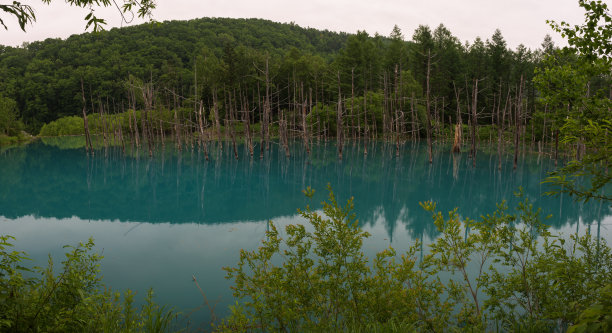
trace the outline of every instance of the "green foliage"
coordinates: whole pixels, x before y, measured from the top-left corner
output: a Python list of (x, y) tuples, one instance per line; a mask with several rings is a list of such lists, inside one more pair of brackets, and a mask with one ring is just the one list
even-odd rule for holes
[(77, 246), (64, 246), (67, 250), (61, 269), (56, 270), (50, 256), (46, 267), (27, 268), (24, 261), (30, 260), (25, 253), (13, 250), (12, 236), (0, 236), (0, 332), (116, 332), (165, 332), (170, 330), (174, 317), (173, 311), (157, 305), (153, 302), (153, 293), (150, 289), (141, 310), (137, 311), (132, 306), (134, 294), (128, 290), (124, 296), (124, 302), (120, 303), (120, 295), (102, 287), (99, 271), (99, 263), (103, 256), (92, 252), (94, 244), (91, 239), (86, 243), (81, 243)]
[(584, 201), (595, 199), (611, 202), (610, 185), (612, 177), (608, 170), (612, 165), (612, 143), (608, 137), (612, 131), (612, 121), (608, 119), (602, 119), (598, 121), (589, 120), (586, 126), (577, 125), (578, 120), (569, 118), (562, 129), (565, 134), (563, 141), (567, 143), (579, 143), (583, 142), (588, 153), (580, 160), (573, 160), (559, 170), (552, 172), (545, 182), (555, 185), (557, 189), (548, 193), (555, 194), (561, 191), (577, 197)]
[[(35, 15), (34, 11), (31, 6), (15, 1), (11, 4), (7, 5), (0, 5), (0, 10), (11, 15), (15, 16), (21, 29), (25, 32), (25, 25), (28, 23), (32, 23), (35, 19)], [(0, 18), (0, 23), (5, 29), (9, 29), (4, 22), (4, 19)]]
[[(353, 98), (347, 98), (342, 102), (343, 114), (343, 126), (349, 126), (355, 129), (360, 128), (363, 135), (367, 130), (370, 136), (375, 131), (381, 131), (383, 124), (383, 94), (380, 92), (368, 91), (365, 96), (357, 96)], [(318, 103), (307, 116), (307, 121), (313, 132), (320, 126), (322, 132), (324, 127), (330, 132), (327, 132), (335, 137), (337, 130), (337, 121), (338, 116), (337, 111), (338, 105), (331, 105)]]
[(579, 68), (579, 64), (576, 64), (566, 52), (558, 51), (543, 60), (541, 67), (537, 68), (535, 72), (534, 83), (541, 95), (540, 99), (540, 103), (548, 107), (552, 112), (547, 116), (552, 122), (554, 129), (558, 130), (563, 126), (563, 122), (567, 118), (572, 107), (581, 106), (587, 94), (587, 86), (590, 77), (585, 73), (584, 68)]
[[(287, 240), (283, 240), (273, 223), (260, 249), (252, 252), (241, 251), (238, 267), (223, 268), (227, 271), (227, 278), (234, 280), (234, 296), (244, 301), (229, 308), (232, 314), (218, 327), (222, 331), (313, 331), (339, 331), (377, 324), (403, 323), (413, 316), (405, 311), (414, 306), (404, 293), (402, 285), (410, 277), (415, 261), (412, 255), (408, 254), (396, 262), (394, 250), (389, 249), (378, 254), (371, 268), (362, 251), (363, 239), (370, 236), (359, 228), (352, 212), (352, 199), (343, 207), (338, 205), (331, 189), (328, 202), (324, 202), (322, 214), (307, 208), (299, 213), (311, 223), (312, 230), (308, 230), (304, 225), (290, 225), (286, 227)], [(314, 191), (309, 188), (304, 192), (311, 197)], [(281, 257), (286, 259), (277, 265)]]
[[(193, 108), (193, 102), (201, 101), (210, 109), (215, 99), (218, 104), (229, 106), (238, 100), (254, 112), (253, 122), (259, 121), (264, 95), (265, 69), (268, 62), (269, 90), (273, 97), (272, 118), (277, 117), (279, 110), (289, 110), (311, 98), (313, 103), (332, 104), (337, 102), (339, 89), (343, 100), (350, 96), (360, 97), (370, 91), (387, 92), (385, 107), (389, 109), (401, 99), (407, 108), (413, 92), (417, 105), (423, 104), (428, 49), (432, 54), (430, 86), (432, 99), (445, 102), (439, 109), (442, 121), (448, 121), (448, 116), (456, 117), (457, 102), (464, 112), (471, 101), (462, 83), (467, 79), (488, 77), (482, 84), (478, 104), (485, 110), (495, 109), (501, 92), (517, 85), (521, 74), (529, 83), (533, 66), (539, 60), (523, 47), (514, 52), (508, 49), (499, 30), (492, 36), (490, 44), (479, 40), (465, 46), (442, 24), (432, 32), (428, 26), (420, 26), (414, 34), (413, 43), (404, 41), (402, 33), (396, 26), (388, 38), (377, 35), (371, 36), (362, 31), (354, 35), (341, 34), (260, 20), (206, 18), (184, 22), (173, 21), (162, 24), (130, 27), (93, 34), (76, 35), (64, 40), (50, 39), (25, 45), (19, 48), (5, 47), (0, 54), (0, 92), (16, 101), (19, 114), (30, 132), (39, 132), (42, 125), (64, 116), (79, 115), (82, 109), (81, 84), (82, 79), (88, 109), (98, 110), (102, 103), (118, 105), (132, 99), (137, 105), (132, 108), (143, 109), (143, 100), (138, 91), (133, 97), (124, 81), (128, 78), (144, 82), (155, 81), (155, 100), (158, 105)], [(222, 114), (228, 111), (220, 108)]]
[(308, 114), (306, 118), (309, 125), (314, 130), (320, 128), (322, 132), (326, 128), (329, 134), (335, 136), (337, 131), (337, 105), (331, 105), (320, 103), (313, 107), (311, 112)]
[[(120, 9), (116, 3), (107, 0), (69, 0), (65, 1), (72, 6), (76, 6), (89, 9), (89, 14), (85, 16), (86, 25), (85, 31), (93, 24), (93, 31), (100, 31), (106, 23), (106, 21), (96, 16), (94, 6), (99, 6), (108, 7), (114, 4), (119, 10), (123, 21), (128, 23), (127, 17), (132, 16), (136, 13), (139, 18), (151, 17), (151, 12), (156, 6), (155, 0), (125, 0)], [(12, 5), (0, 5), (0, 10), (15, 17), (17, 20), (21, 29), (25, 32), (25, 25), (36, 21), (35, 11), (31, 6), (23, 4), (14, 0)], [(4, 19), (0, 19), (0, 24), (6, 29), (8, 29), (3, 20)], [(42, 2), (47, 4), (51, 3), (51, 0), (43, 0)], [(135, 6), (136, 11), (132, 10)]]
[[(88, 115), (88, 123), (90, 134), (100, 134), (104, 132), (112, 135), (118, 131), (121, 126), (121, 131), (126, 135), (131, 132), (130, 121), (133, 126), (135, 120), (140, 131), (142, 122), (144, 115), (143, 111), (128, 110), (128, 111), (109, 115), (107, 114), (101, 115), (98, 113)], [(79, 116), (67, 116), (43, 125), (38, 136), (47, 137), (73, 135), (83, 135), (84, 131), (84, 125), (83, 118)], [(148, 122), (158, 129), (160, 122), (165, 133), (173, 130), (174, 114), (174, 110), (161, 108), (147, 112), (147, 118)], [(177, 117), (183, 122), (191, 120), (195, 122), (195, 117), (194, 110), (189, 108), (179, 108), (177, 111)]]
[(351, 89), (354, 85), (354, 90), (359, 94), (367, 90), (371, 90), (375, 89), (376, 74), (380, 71), (382, 64), (380, 38), (378, 35), (371, 39), (366, 31), (357, 31), (356, 35), (350, 35), (347, 40), (345, 45), (338, 53), (335, 59), (334, 66), (338, 69), (338, 74), (342, 80), (343, 95), (350, 95)]
[(0, 146), (5, 145), (9, 145), (16, 144), (20, 141), (19, 140), (17, 137), (8, 136), (1, 134), (0, 135)]
[[(29, 131), (38, 133), (43, 124), (65, 116), (80, 115), (83, 107), (81, 85), (83, 80), (88, 112), (97, 111), (103, 102), (108, 108), (115, 102), (118, 109), (122, 103), (126, 106), (128, 98), (135, 97), (136, 109), (143, 109), (142, 97), (139, 91), (132, 97), (124, 82), (129, 78), (136, 78), (143, 82), (155, 81), (156, 104), (174, 107), (176, 102), (188, 106), (193, 103), (196, 91), (193, 78), (197, 77), (197, 98), (210, 106), (214, 91), (222, 104), (228, 93), (237, 94), (242, 91), (251, 106), (260, 104), (254, 94), (264, 93), (262, 75), (255, 67), (263, 71), (265, 59), (270, 59), (270, 77), (277, 79), (271, 84), (285, 88), (289, 69), (297, 68), (296, 79), (303, 80), (305, 91), (312, 88), (314, 100), (321, 84), (332, 56), (340, 49), (346, 40), (346, 34), (302, 28), (292, 24), (281, 24), (259, 19), (239, 19), (205, 18), (196, 20), (164, 22), (160, 25), (144, 25), (111, 30), (93, 34), (74, 35), (65, 40), (53, 39), (28, 44), (21, 47), (0, 47), (0, 93), (16, 101), (19, 114)], [(302, 54), (296, 59), (287, 59), (287, 64), (283, 64), (285, 54), (295, 48)], [(186, 98), (177, 101), (171, 91)], [(283, 91), (280, 100), (287, 100), (287, 91)], [(304, 70), (313, 70), (305, 74)]]
[[(444, 217), (432, 202), (421, 203), (424, 208), (433, 213), (434, 224), (441, 234), (430, 246), (428, 254), (419, 263), (415, 255), (421, 246), (419, 240), (400, 258), (392, 247), (379, 253), (370, 261), (362, 252), (363, 240), (370, 235), (359, 228), (352, 212), (352, 199), (344, 206), (338, 206), (333, 192), (329, 188), (329, 200), (323, 203), (322, 213), (308, 207), (299, 213), (308, 221), (308, 225), (289, 225), (284, 228), (285, 236), (272, 224), (262, 245), (255, 251), (241, 250), (238, 266), (225, 268), (228, 279), (233, 279), (234, 295), (241, 301), (230, 307), (231, 315), (218, 326), (219, 331), (435, 331), (548, 331), (576, 324), (580, 327), (607, 327), (609, 300), (605, 298), (612, 273), (612, 252), (603, 240), (596, 240), (589, 234), (566, 237), (551, 234), (530, 201), (525, 198), (518, 205), (514, 214), (509, 214), (505, 203), (500, 204), (497, 211), (478, 220), (460, 219), (456, 209)], [(314, 191), (308, 187), (304, 194), (312, 198)]]
[(612, 283), (610, 283), (600, 290), (596, 302), (580, 313), (577, 323), (568, 329), (568, 333), (597, 332), (608, 332), (612, 330)]
[(84, 132), (84, 123), (82, 117), (74, 116), (67, 116), (69, 117), (64, 117), (57, 120), (44, 125), (41, 129), (39, 136), (52, 136), (75, 135), (82, 135)]
[(359, 122), (363, 134), (368, 133), (372, 133), (376, 131), (381, 131), (383, 124), (383, 94), (379, 92), (369, 91), (364, 96), (360, 96), (353, 98), (349, 98), (344, 101), (344, 122), (346, 126), (356, 126)]
[(554, 30), (561, 33), (568, 41), (572, 48), (590, 61), (596, 61), (598, 57), (606, 61), (611, 61), (610, 55), (612, 52), (612, 21), (607, 4), (600, 0), (591, 1), (585, 0), (579, 0), (578, 3), (585, 11), (585, 23), (582, 25), (576, 25), (572, 26), (566, 22), (557, 23), (553, 21), (547, 21)]
[(550, 193), (564, 192), (586, 201), (594, 198), (611, 202), (612, 198), (608, 193), (608, 184), (612, 179), (607, 170), (612, 167), (612, 141), (609, 140), (610, 122), (612, 102), (609, 97), (609, 84), (598, 85), (601, 80), (609, 82), (611, 60), (609, 55), (612, 48), (611, 38), (612, 34), (612, 20), (606, 4), (601, 1), (589, 1), (579, 0), (579, 5), (585, 9), (585, 24), (572, 26), (564, 22), (560, 24), (549, 22), (552, 28), (567, 37), (570, 48), (564, 52), (573, 56), (570, 61), (560, 62), (558, 54), (549, 56), (543, 69), (537, 72), (535, 80), (542, 93), (542, 100), (553, 108), (564, 109), (555, 117), (556, 128), (561, 127), (562, 141), (566, 143), (575, 144), (577, 148), (576, 157), (564, 167), (552, 173), (546, 181), (558, 187)]
[(10, 136), (15, 136), (19, 134), (23, 129), (23, 125), (18, 118), (17, 105), (15, 101), (11, 98), (5, 97), (0, 94), (0, 134), (4, 134)]
[[(281, 24), (263, 20), (206, 18), (188, 21), (128, 27), (94, 34), (75, 35), (66, 40), (50, 39), (25, 45), (19, 48), (3, 47), (0, 53), (0, 92), (17, 102), (18, 114), (30, 132), (39, 132), (42, 125), (66, 116), (80, 115), (83, 107), (81, 81), (89, 112), (103, 108), (123, 109), (129, 100), (130, 108), (145, 109), (142, 95), (138, 90), (133, 95), (130, 88), (148, 82), (155, 82), (155, 104), (170, 108), (185, 107), (193, 110), (197, 101), (203, 103), (208, 120), (215, 102), (222, 118), (229, 108), (250, 109), (253, 123), (260, 121), (267, 87), (271, 97), (271, 119), (278, 119), (280, 110), (293, 110), (301, 103), (329, 105), (337, 104), (339, 92), (346, 110), (348, 97), (361, 97), (372, 92), (385, 92), (382, 105), (387, 113), (394, 113), (400, 103), (406, 116), (413, 101), (417, 109), (423, 107), (428, 50), (431, 54), (430, 94), (442, 121), (457, 117), (457, 108), (465, 112), (472, 99), (464, 92), (472, 90), (462, 82), (487, 77), (480, 85), (478, 104), (483, 110), (495, 110), (501, 94), (518, 85), (521, 75), (530, 87), (529, 96), (536, 96), (530, 81), (537, 58), (523, 46), (509, 51), (500, 31), (496, 31), (488, 43), (478, 40), (465, 46), (442, 24), (434, 30), (420, 25), (410, 42), (405, 41), (400, 29), (395, 26), (388, 38), (360, 31), (353, 35), (301, 28), (293, 24)], [(378, 120), (368, 119), (369, 126), (377, 122), (376, 133), (381, 133)], [(289, 130), (293, 134), (300, 130), (299, 125)], [(402, 122), (407, 123), (410, 119), (404, 115)], [(527, 109), (532, 112), (532, 98)]]

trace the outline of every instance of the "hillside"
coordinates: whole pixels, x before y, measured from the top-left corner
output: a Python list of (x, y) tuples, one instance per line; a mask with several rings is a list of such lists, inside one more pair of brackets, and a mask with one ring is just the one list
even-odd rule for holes
[(233, 51), (238, 59), (254, 52), (265, 53), (276, 59), (294, 47), (302, 52), (319, 56), (328, 61), (337, 53), (346, 42), (347, 34), (303, 28), (293, 24), (284, 24), (258, 19), (203, 18), (189, 21), (169, 21), (158, 24), (147, 24), (131, 27), (117, 28), (99, 33), (86, 33), (72, 36), (65, 40), (53, 39), (27, 44), (22, 48), (16, 48), (0, 46), (0, 94), (16, 100), (22, 118), (29, 130), (36, 133), (42, 124), (66, 115), (78, 114), (82, 107), (81, 87), (80, 82), (83, 77), (87, 93), (95, 98), (121, 100), (126, 97), (124, 83), (130, 74), (141, 79), (152, 77), (159, 83), (170, 80), (178, 91), (188, 90), (193, 80), (194, 59), (198, 56), (212, 56), (221, 59)]
[[(341, 99), (347, 115), (343, 121), (352, 135), (378, 135), (390, 129), (423, 135), (427, 85), (429, 81), (429, 110), (436, 123), (455, 123), (460, 116), (466, 124), (472, 116), (468, 112), (477, 92), (478, 123), (491, 123), (502, 99), (506, 99), (510, 91), (515, 95), (521, 92), (526, 103), (525, 120), (531, 119), (536, 113), (536, 92), (531, 78), (543, 54), (555, 51), (551, 41), (546, 39), (542, 50), (531, 51), (520, 45), (515, 51), (508, 49), (501, 32), (497, 30), (489, 39), (463, 44), (442, 23), (434, 29), (421, 25), (409, 36), (395, 27), (388, 37), (360, 32), (348, 34), (323, 31), (259, 19), (204, 18), (187, 21), (175, 21), (121, 28), (103, 32), (74, 35), (65, 40), (50, 39), (25, 45), (19, 48), (0, 47), (0, 97), (14, 101), (20, 119), (30, 133), (37, 134), (44, 124), (62, 117), (81, 114), (84, 96), (88, 112), (118, 113), (131, 108), (144, 109), (143, 91), (144, 86), (153, 88), (150, 108), (170, 110), (181, 108), (192, 110), (202, 108), (206, 119), (216, 118), (222, 122), (237, 120), (248, 113), (253, 123), (260, 122), (264, 113), (264, 98), (270, 106), (270, 121), (276, 122), (286, 111), (290, 118), (290, 132), (297, 133), (301, 127), (295, 119), (301, 104), (316, 114), (317, 134), (334, 135), (337, 102)], [(211, 115), (214, 107), (218, 109), (219, 115)]]

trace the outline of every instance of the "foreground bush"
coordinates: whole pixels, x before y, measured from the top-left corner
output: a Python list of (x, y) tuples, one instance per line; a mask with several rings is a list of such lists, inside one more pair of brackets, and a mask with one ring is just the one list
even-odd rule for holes
[(124, 294), (122, 302), (119, 293), (112, 293), (101, 285), (99, 271), (99, 262), (103, 257), (92, 252), (93, 243), (91, 239), (86, 243), (75, 247), (67, 246), (68, 251), (57, 276), (54, 272), (54, 264), (50, 256), (47, 267), (30, 269), (24, 266), (28, 258), (24, 252), (12, 251), (11, 236), (0, 236), (0, 332), (161, 332), (168, 331), (174, 318), (173, 312), (157, 305), (153, 301), (153, 292), (149, 290), (144, 304), (139, 312), (132, 306), (134, 294), (129, 290)]
[[(525, 198), (518, 206), (513, 215), (503, 203), (494, 214), (485, 216), (478, 221), (467, 219), (461, 220), (455, 210), (444, 217), (431, 202), (422, 203), (423, 207), (433, 213), (434, 222), (441, 235), (430, 245), (428, 254), (419, 262), (416, 255), (420, 247), (419, 240), (399, 258), (392, 248), (379, 252), (371, 264), (362, 252), (363, 240), (370, 236), (359, 228), (352, 211), (352, 199), (343, 207), (339, 206), (330, 188), (328, 201), (323, 203), (323, 215), (308, 208), (299, 212), (312, 226), (288, 225), (285, 229), (286, 239), (281, 238), (278, 230), (272, 224), (262, 245), (255, 251), (241, 251), (238, 266), (226, 268), (228, 278), (234, 280), (234, 295), (241, 301), (230, 307), (231, 315), (218, 326), (220, 331), (423, 331), (544, 331), (561, 330), (580, 322), (571, 330), (580, 331), (578, 327), (610, 327), (602, 323), (610, 317), (588, 315), (606, 304), (600, 305), (605, 286), (612, 280), (612, 254), (603, 240), (595, 240), (589, 235), (572, 235), (567, 239), (550, 233), (539, 214)], [(314, 191), (307, 189), (306, 194), (311, 197)]]

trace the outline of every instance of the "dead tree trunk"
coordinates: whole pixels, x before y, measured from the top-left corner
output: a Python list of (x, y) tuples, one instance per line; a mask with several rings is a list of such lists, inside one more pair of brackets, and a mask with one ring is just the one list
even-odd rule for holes
[[(351, 123), (351, 128), (353, 139), (357, 138), (356, 137), (355, 132), (355, 126), (354, 99), (354, 68), (351, 68), (351, 107), (350, 111)], [(359, 121), (359, 117), (357, 117), (358, 123)]]
[[(232, 141), (232, 145), (235, 159), (238, 159), (238, 157), (236, 141), (234, 129), (235, 118), (234, 115), (234, 110), (236, 109), (232, 99), (232, 91), (228, 92), (229, 98), (229, 120), (228, 127), (230, 136)], [(234, 92), (234, 101), (235, 99), (235, 90)]]
[(394, 112), (394, 122), (391, 124), (395, 124), (395, 128), (391, 125), (391, 134), (393, 131), (395, 129), (396, 153), (396, 157), (399, 157), (400, 153), (400, 142), (399, 138), (400, 132), (400, 123), (399, 114), (400, 110), (399, 109), (401, 106), (399, 102), (399, 95), (400, 87), (398, 84), (398, 75), (399, 67), (396, 63), (395, 69), (394, 82), (394, 96), (393, 100)]
[(474, 79), (474, 89), (472, 99), (473, 97), (472, 104), (472, 118), (471, 122), (472, 128), (472, 143), (471, 152), (473, 163), (473, 167), (477, 166), (476, 165), (476, 136), (477, 130), (476, 132), (477, 124), (477, 105), (478, 85), (478, 79)]
[(411, 101), (411, 135), (412, 141), (416, 140), (418, 127), (416, 125), (417, 118), (415, 109), (414, 104), (415, 94), (416, 93), (412, 92)]
[(517, 98), (517, 103), (515, 115), (515, 127), (516, 125), (514, 142), (515, 146), (514, 158), (513, 165), (513, 169), (517, 169), (517, 164), (519, 149), (519, 144), (521, 124), (522, 93), (523, 85), (523, 78), (521, 74), (520, 84), (519, 85), (519, 90)]
[(140, 148), (140, 133), (138, 127), (137, 116), (136, 118), (135, 103), (134, 105), (134, 109), (132, 109), (132, 112), (134, 124), (134, 134), (136, 146), (138, 148)]
[(175, 144), (176, 148), (180, 151), (182, 150), (181, 141), (179, 122), (178, 113), (178, 107), (177, 96), (175, 92), (173, 90), (174, 111), (174, 124), (175, 140)]
[[(149, 112), (152, 108), (153, 96), (153, 92), (152, 83), (150, 84), (145, 84), (142, 89), (142, 93), (144, 102), (144, 116), (142, 119), (144, 124), (149, 122), (148, 115), (149, 117)], [(149, 156), (152, 156), (153, 144), (152, 140), (151, 127), (150, 123), (145, 126), (143, 125), (143, 131), (145, 131), (147, 138), (148, 148), (149, 152)]]
[(222, 150), (221, 137), (221, 132), (220, 119), (217, 100), (217, 92), (216, 88), (217, 87), (213, 88), (213, 113), (215, 120), (216, 135), (217, 139), (217, 144), (220, 150)]
[(430, 73), (431, 53), (428, 49), (427, 67), (426, 84), (426, 113), (427, 139), (428, 149), (429, 161), (430, 165), (433, 161), (432, 146), (431, 130), (432, 131), (431, 127), (430, 104)]
[(89, 129), (88, 121), (86, 111), (86, 101), (85, 97), (84, 92), (83, 80), (81, 78), (82, 97), (83, 107), (82, 111), (83, 115), (84, 127), (84, 131), (86, 143), (85, 147), (86, 153), (89, 150), (92, 155), (94, 154)]
[(506, 113), (510, 99), (510, 87), (508, 87), (508, 91), (506, 100), (505, 105), (503, 109), (502, 116), (500, 122), (499, 111), (499, 107), (498, 110), (498, 170), (501, 170), (502, 166), (502, 153), (503, 149), (502, 144), (502, 136), (503, 134), (505, 121)]
[(102, 132), (103, 136), (104, 147), (106, 148), (107, 146), (106, 127), (105, 118), (104, 119), (103, 108), (100, 100), (98, 100), (99, 106), (98, 104), (98, 108), (100, 119), (100, 128)]
[(559, 129), (556, 129), (555, 132), (554, 136), (556, 137), (554, 138), (555, 142), (554, 155), (555, 166), (557, 166), (558, 162), (558, 156), (559, 138)]
[(366, 99), (367, 93), (367, 84), (364, 90), (363, 108), (364, 118), (364, 155), (368, 155), (368, 142), (370, 130), (370, 127), (368, 126), (367, 109), (367, 97)]
[[(245, 124), (245, 134), (250, 157), (252, 158), (254, 154), (253, 142), (250, 125), (250, 112), (249, 107), (246, 96), (244, 96), (244, 101), (241, 103), (243, 111), (243, 120)], [(241, 100), (242, 98), (242, 93), (241, 95)]]
[(306, 116), (307, 118), (307, 103), (309, 108), (310, 107), (312, 100), (312, 89), (311, 91), (310, 89), (309, 94), (310, 101), (305, 100), (303, 105), (302, 108), (302, 118), (303, 136), (304, 144), (307, 154), (310, 154), (309, 139), (309, 135), (307, 121)]
[(337, 117), (337, 130), (336, 128), (337, 134), (336, 132), (337, 137), (338, 153), (340, 159), (342, 159), (343, 142), (342, 109), (341, 91), (340, 86), (340, 75), (338, 71), (338, 94)]
[(199, 127), (200, 143), (204, 153), (205, 157), (205, 158), (208, 162), (208, 151), (206, 139), (205, 135), (203, 117), (203, 103), (204, 102), (200, 101), (198, 111), (198, 119)]
[(462, 144), (462, 124), (460, 108), (460, 103), (459, 92), (456, 87), (453, 80), (453, 85), (455, 94), (457, 107), (456, 114), (456, 122), (454, 134), (454, 139), (453, 143), (452, 152), (460, 153)]
[(266, 60), (265, 76), (266, 84), (266, 101), (264, 105), (264, 122), (263, 127), (265, 138), (266, 150), (269, 151), (270, 133), (269, 127), (270, 119), (271, 108), (270, 93), (270, 89), (269, 66), (269, 60), (267, 57)]

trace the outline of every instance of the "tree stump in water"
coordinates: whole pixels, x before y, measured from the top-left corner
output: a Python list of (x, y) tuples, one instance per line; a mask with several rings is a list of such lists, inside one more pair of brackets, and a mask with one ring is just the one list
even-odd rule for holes
[(462, 140), (461, 125), (460, 123), (457, 123), (455, 127), (454, 140), (454, 141), (452, 149), (453, 154), (455, 152), (460, 153), (461, 151)]

